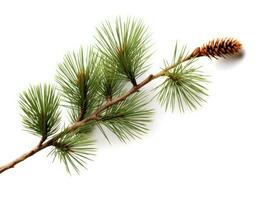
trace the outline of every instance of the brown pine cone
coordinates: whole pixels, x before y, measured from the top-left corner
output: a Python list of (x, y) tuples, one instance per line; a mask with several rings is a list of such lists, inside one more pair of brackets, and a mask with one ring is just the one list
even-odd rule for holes
[(242, 45), (238, 40), (231, 38), (219, 38), (221, 39), (212, 40), (206, 44), (201, 47), (196, 48), (189, 57), (190, 58), (194, 57), (207, 56), (210, 58), (213, 57), (213, 58), (224, 57), (224, 58), (228, 56), (237, 55), (241, 53)]

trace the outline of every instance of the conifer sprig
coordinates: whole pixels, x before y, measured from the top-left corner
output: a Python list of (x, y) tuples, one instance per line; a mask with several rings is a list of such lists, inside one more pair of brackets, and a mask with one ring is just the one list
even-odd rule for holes
[[(107, 22), (98, 28), (97, 49), (80, 50), (66, 55), (62, 64), (59, 65), (56, 78), (64, 105), (70, 109), (71, 122), (70, 126), (65, 126), (64, 130), (59, 130), (60, 126), (59, 98), (53, 86), (48, 85), (32, 87), (21, 94), (19, 102), (23, 112), (23, 124), (28, 131), (42, 138), (37, 146), (10, 162), (0, 167), (0, 173), (9, 169), (47, 147), (52, 147), (51, 155), (63, 162), (68, 172), (74, 171), (79, 172), (80, 166), (85, 168), (86, 162), (94, 153), (93, 141), (90, 134), (98, 127), (107, 139), (107, 129), (114, 134), (122, 141), (138, 138), (148, 130), (148, 126), (154, 111), (148, 108), (147, 93), (143, 92), (143, 87), (152, 81), (161, 77), (166, 79), (157, 88), (159, 92), (156, 96), (161, 105), (165, 106), (166, 110), (178, 108), (182, 112), (186, 110), (193, 110), (203, 103), (207, 94), (206, 83), (208, 78), (195, 63), (195, 58), (204, 56), (217, 58), (240, 54), (242, 46), (240, 42), (234, 39), (217, 39), (197, 48), (190, 54), (176, 45), (171, 63), (167, 62), (161, 71), (150, 75), (138, 83), (137, 78), (143, 74), (148, 67), (149, 51), (149, 36), (146, 28), (141, 21), (129, 18), (125, 20), (118, 18), (114, 24)], [(127, 80), (133, 84), (127, 84)]]
[(27, 131), (34, 134), (42, 137), (42, 140), (45, 140), (49, 136), (55, 134), (59, 130), (60, 122), (59, 99), (57, 95), (53, 86), (44, 84), (44, 85), (32, 86), (27, 90), (20, 95), (19, 103), (22, 110), (23, 111), (22, 120), (24, 126)]
[(184, 62), (188, 54), (185, 48), (179, 49), (176, 43), (171, 65), (167, 64), (169, 66), (176, 65), (174, 68), (166, 71), (165, 74), (166, 79), (164, 81), (161, 85), (157, 87), (158, 91), (157, 96), (158, 100), (163, 107), (164, 105), (167, 111), (170, 107), (173, 112), (176, 106), (180, 110), (178, 111), (183, 112), (188, 109), (189, 110), (195, 110), (201, 103), (205, 101), (204, 97), (207, 96), (207, 88), (203, 85), (208, 82), (206, 77), (200, 69), (202, 67), (197, 67), (194, 59)]
[(148, 68), (148, 60), (151, 54), (149, 51), (150, 45), (149, 35), (145, 26), (142, 21), (134, 19), (128, 18), (124, 21), (120, 18), (117, 18), (114, 25), (108, 21), (103, 24), (97, 30), (98, 35), (97, 38), (98, 48), (103, 56), (108, 65), (111, 69), (109, 70), (117, 71), (117, 74), (123, 78), (129, 80), (135, 87), (137, 84), (137, 78), (143, 74)]
[(99, 82), (98, 84), (100, 78), (99, 73), (99, 64), (100, 60), (97, 53), (95, 53), (93, 49), (89, 48), (84, 51), (82, 47), (78, 52), (69, 53), (65, 55), (63, 63), (59, 65), (57, 73), (56, 80), (60, 86), (59, 88), (63, 98), (62, 99), (67, 107), (70, 108), (71, 121), (79, 121), (83, 119), (97, 108), (100, 102), (99, 97), (97, 91), (99, 87)]

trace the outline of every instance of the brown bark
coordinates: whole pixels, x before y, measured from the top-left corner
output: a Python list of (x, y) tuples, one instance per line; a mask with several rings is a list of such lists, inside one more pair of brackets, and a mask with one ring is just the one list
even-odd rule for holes
[(20, 163), (21, 162), (35, 154), (41, 150), (51, 145), (49, 144), (51, 143), (47, 142), (43, 144), (39, 144), (39, 145), (34, 147), (34, 148), (18, 157), (14, 160), (6, 164), (1, 166), (0, 169), (0, 174), (5, 171), (11, 168), (14, 168), (16, 164)]

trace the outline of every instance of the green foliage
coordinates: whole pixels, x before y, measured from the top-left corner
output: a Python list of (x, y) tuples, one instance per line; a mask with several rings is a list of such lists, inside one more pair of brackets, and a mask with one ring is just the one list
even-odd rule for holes
[(99, 84), (100, 85), (99, 90), (100, 95), (106, 99), (106, 100), (110, 100), (115, 97), (119, 95), (120, 95), (123, 90), (124, 86), (125, 86), (123, 82), (119, 77), (116, 71), (109, 70), (113, 67), (109, 66), (108, 65), (108, 61), (107, 63), (104, 59), (101, 63), (100, 67), (101, 73)]
[(53, 156), (53, 160), (57, 159), (58, 157), (59, 161), (65, 165), (67, 172), (71, 173), (72, 169), (78, 173), (79, 173), (79, 171), (80, 167), (87, 168), (85, 167), (87, 160), (90, 160), (90, 156), (92, 156), (95, 154), (94, 141), (90, 139), (89, 135), (88, 134), (84, 134), (80, 132), (73, 132), (75, 131), (66, 133), (56, 141), (53, 144), (53, 148), (49, 154)]
[(60, 123), (59, 100), (55, 92), (55, 88), (52, 86), (44, 84), (46, 85), (31, 86), (28, 90), (23, 92), (20, 96), (19, 104), (23, 112), (22, 118), (24, 127), (29, 131), (34, 134), (45, 138), (57, 132), (59, 128)]
[(149, 36), (147, 33), (147, 29), (141, 21), (129, 18), (123, 21), (121, 18), (117, 18), (114, 25), (107, 21), (99, 28), (97, 29), (98, 35), (97, 39), (98, 47), (102, 55), (107, 63), (108, 68), (112, 71), (117, 71), (119, 75), (120, 75), (126, 79), (130, 80), (133, 85), (137, 85), (136, 78), (142, 75), (146, 71), (148, 66), (147, 63), (149, 56), (150, 58), (149, 47), (150, 47), (149, 40)]
[[(166, 111), (170, 107), (173, 111), (177, 106), (181, 113), (187, 110), (193, 110), (202, 104), (201, 103), (205, 101), (204, 97), (207, 96), (207, 90), (204, 84), (208, 82), (205, 75), (200, 71), (200, 67), (194, 67), (194, 59), (184, 62), (183, 61), (187, 55), (184, 47), (179, 52), (177, 44), (176, 44), (174, 52), (173, 60), (171, 65), (177, 65), (174, 69), (167, 71), (165, 75), (167, 76), (166, 80), (158, 87), (159, 90), (157, 94), (157, 98), (161, 105), (165, 106)], [(170, 64), (166, 63), (167, 67)]]
[[(100, 117), (97, 121), (97, 123), (103, 125), (115, 134), (120, 140), (124, 142), (130, 139), (138, 138), (148, 130), (147, 125), (151, 120), (151, 116), (153, 115), (153, 110), (145, 108), (148, 102), (146, 102), (146, 96), (139, 92), (132, 95), (123, 101), (119, 103), (112, 106), (104, 112), (102, 113)], [(104, 134), (105, 133), (100, 125), (99, 127)]]
[(96, 108), (100, 103), (100, 99), (98, 99), (97, 91), (99, 86), (98, 87), (98, 82), (100, 77), (99, 68), (100, 59), (98, 57), (97, 53), (94, 52), (93, 49), (88, 49), (84, 51), (81, 47), (78, 53), (75, 52), (65, 55), (63, 64), (59, 64), (56, 80), (60, 86), (61, 95), (62, 94), (65, 105), (71, 108), (71, 115), (72, 121), (82, 120)]

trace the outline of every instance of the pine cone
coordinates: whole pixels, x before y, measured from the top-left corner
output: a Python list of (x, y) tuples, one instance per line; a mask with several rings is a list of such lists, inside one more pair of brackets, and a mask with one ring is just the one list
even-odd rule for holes
[(221, 39), (212, 40), (208, 43), (204, 45), (201, 47), (196, 48), (189, 57), (190, 58), (194, 57), (207, 56), (210, 58), (213, 57), (213, 58), (224, 57), (224, 58), (228, 56), (237, 55), (241, 53), (242, 45), (238, 40), (231, 38), (219, 38)]

